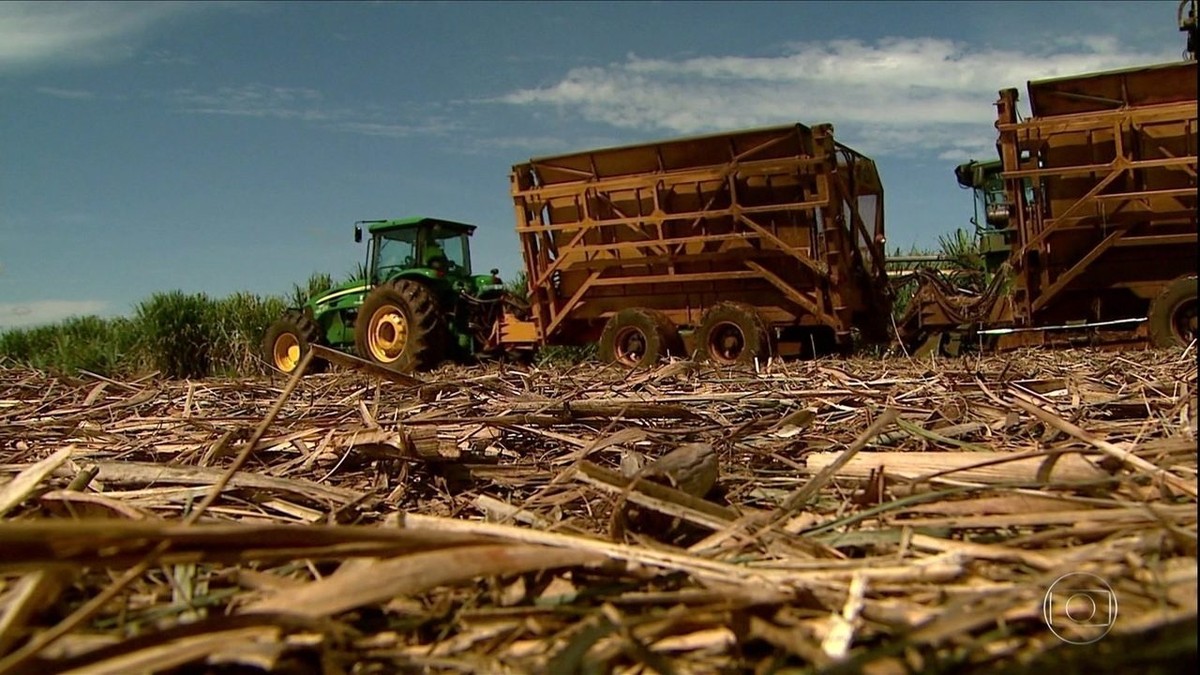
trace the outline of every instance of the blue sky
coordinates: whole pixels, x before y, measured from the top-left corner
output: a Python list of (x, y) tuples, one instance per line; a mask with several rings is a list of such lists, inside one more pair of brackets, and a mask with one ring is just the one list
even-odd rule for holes
[(838, 139), (877, 160), (884, 181), (889, 247), (929, 246), (971, 217), (971, 198), (953, 182), (956, 162), (994, 156), (993, 104), (998, 90), (1038, 78), (1177, 60), (1185, 42), (1175, 27), (1175, 0), (1151, 2), (325, 3), (0, 3), (0, 329), (52, 321), (76, 314), (122, 315), (155, 291), (282, 293), (317, 270), (343, 277), (364, 255), (351, 236), (355, 219), (435, 215), (480, 225), (472, 247), (476, 269), (500, 268), (507, 279), (521, 268), (507, 178), (512, 165), (535, 156), (707, 132), (793, 122), (834, 124)]

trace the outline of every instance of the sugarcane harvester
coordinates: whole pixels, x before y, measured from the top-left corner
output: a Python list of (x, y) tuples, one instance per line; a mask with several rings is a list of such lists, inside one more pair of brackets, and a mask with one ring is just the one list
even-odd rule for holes
[(910, 353), (937, 350), (953, 353), (966, 344), (997, 349), (1056, 344), (1085, 344), (1103, 347), (1188, 345), (1197, 336), (1197, 66), (1195, 58), (1195, 2), (1187, 13), (1180, 4), (1180, 28), (1188, 34), (1188, 58), (1180, 62), (1028, 82), (1031, 118), (1019, 119), (1017, 89), (1001, 90), (997, 103), (998, 161), (961, 165), (956, 171), (959, 183), (974, 190), (986, 216), (977, 225), (981, 252), (988, 266), (990, 283), (981, 293), (963, 293), (931, 270), (922, 272), (916, 293), (898, 324), (900, 340)]
[(1196, 61), (1197, 57), (1197, 5), (1195, 0), (1181, 0), (1178, 7), (1177, 16), (1180, 31), (1186, 33), (1186, 45), (1183, 60)]

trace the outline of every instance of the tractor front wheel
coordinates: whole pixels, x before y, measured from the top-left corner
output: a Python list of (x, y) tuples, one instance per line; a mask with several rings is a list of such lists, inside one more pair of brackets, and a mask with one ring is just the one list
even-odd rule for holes
[(378, 286), (369, 292), (359, 310), (355, 325), (356, 350), (359, 356), (389, 368), (402, 372), (430, 369), (438, 365), (442, 355), (442, 327), (435, 298), (425, 286), (410, 280), (396, 280)]
[[(263, 357), (272, 367), (286, 374), (292, 373), (313, 344), (319, 344), (320, 336), (318, 326), (303, 313), (295, 310), (287, 312), (279, 319), (269, 326), (264, 336), (262, 348)], [(323, 368), (325, 362), (318, 359), (310, 363), (308, 372), (317, 372)]]

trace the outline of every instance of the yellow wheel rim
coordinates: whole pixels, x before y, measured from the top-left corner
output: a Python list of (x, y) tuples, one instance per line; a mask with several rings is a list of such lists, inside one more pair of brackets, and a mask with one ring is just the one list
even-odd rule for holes
[(300, 360), (300, 343), (296, 336), (288, 332), (276, 338), (273, 347), (273, 358), (275, 367), (284, 372), (290, 372), (296, 368)]
[(391, 363), (399, 359), (403, 353), (407, 342), (408, 332), (407, 322), (401, 311), (393, 305), (385, 305), (374, 312), (368, 325), (368, 347), (373, 359), (382, 363)]

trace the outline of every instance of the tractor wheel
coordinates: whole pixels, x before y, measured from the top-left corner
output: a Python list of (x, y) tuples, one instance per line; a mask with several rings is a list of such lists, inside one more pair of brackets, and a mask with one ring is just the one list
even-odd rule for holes
[[(264, 336), (262, 348), (263, 357), (273, 368), (287, 374), (292, 373), (313, 344), (320, 344), (320, 334), (317, 325), (302, 312), (292, 310), (288, 311), (268, 328)], [(318, 372), (324, 369), (325, 362), (315, 358), (309, 365), (309, 372)]]
[(355, 341), (357, 353), (360, 357), (401, 372), (429, 369), (439, 365), (442, 355), (442, 324), (435, 298), (425, 286), (410, 280), (395, 280), (376, 287), (367, 294), (355, 320)]
[(741, 303), (721, 302), (712, 306), (704, 315), (698, 329), (696, 342), (699, 359), (726, 366), (753, 364), (756, 358), (767, 358), (771, 353), (771, 336), (767, 327), (753, 307)]
[(682, 341), (674, 324), (662, 313), (651, 309), (632, 308), (621, 310), (609, 320), (602, 332), (598, 346), (598, 354), (601, 360), (629, 367), (650, 366), (671, 354), (683, 355)]
[(1148, 320), (1150, 337), (1154, 346), (1160, 347), (1187, 346), (1197, 338), (1197, 276), (1190, 276), (1177, 279), (1166, 286), (1151, 304)]

